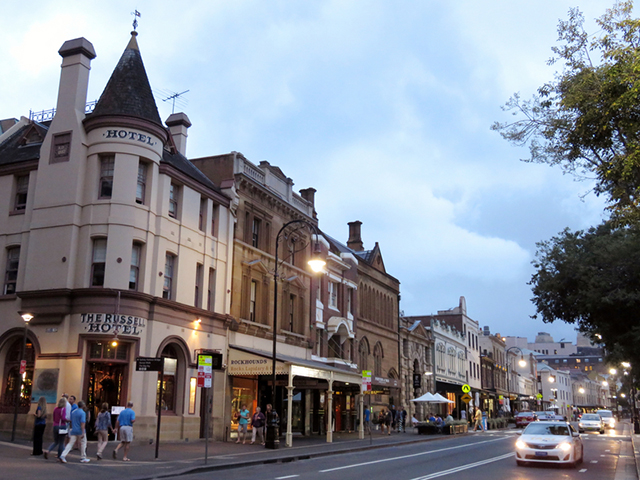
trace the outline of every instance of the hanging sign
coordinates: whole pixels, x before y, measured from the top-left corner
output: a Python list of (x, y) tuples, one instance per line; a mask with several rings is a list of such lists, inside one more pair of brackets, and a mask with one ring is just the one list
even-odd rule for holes
[(207, 388), (211, 388), (212, 383), (213, 360), (212, 355), (198, 354), (198, 362), (197, 385), (198, 387)]
[(367, 392), (372, 390), (372, 382), (371, 371), (367, 370), (363, 370), (362, 373), (362, 392)]

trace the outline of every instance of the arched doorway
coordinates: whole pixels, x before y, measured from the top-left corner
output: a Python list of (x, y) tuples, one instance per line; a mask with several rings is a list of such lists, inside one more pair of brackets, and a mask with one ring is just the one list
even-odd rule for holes
[[(33, 376), (35, 363), (35, 349), (32, 341), (28, 337), (25, 346), (25, 354), (22, 358), (23, 338), (16, 336), (9, 341), (5, 357), (3, 377), (2, 400), (0, 407), (0, 413), (13, 413), (17, 402), (19, 401), (19, 413), (28, 413), (30, 408)], [(23, 358), (27, 360), (26, 370), (22, 375), (22, 389), (20, 392), (20, 363)]]

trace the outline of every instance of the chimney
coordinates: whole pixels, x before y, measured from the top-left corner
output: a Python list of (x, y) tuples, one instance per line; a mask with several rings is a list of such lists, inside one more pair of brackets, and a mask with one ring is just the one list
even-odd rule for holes
[(91, 60), (95, 58), (96, 54), (93, 46), (89, 41), (84, 38), (78, 38), (65, 42), (58, 52), (63, 59), (61, 67), (61, 72), (56, 112), (66, 115), (74, 113), (73, 118), (77, 121), (84, 118)]
[(314, 208), (315, 205), (315, 195), (316, 191), (314, 188), (310, 187), (310, 188), (300, 190), (300, 194), (304, 200), (309, 201)]
[(355, 251), (364, 251), (363, 243), (361, 237), (361, 228), (362, 222), (358, 221), (348, 222), (349, 228), (349, 238), (347, 242), (348, 247)]
[(172, 138), (178, 152), (186, 157), (187, 129), (192, 125), (188, 117), (185, 113), (174, 113), (168, 117), (165, 123), (169, 128)]

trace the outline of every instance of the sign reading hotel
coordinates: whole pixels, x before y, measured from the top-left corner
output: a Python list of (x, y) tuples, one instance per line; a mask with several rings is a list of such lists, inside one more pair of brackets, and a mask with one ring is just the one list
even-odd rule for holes
[(146, 144), (152, 146), (156, 145), (158, 143), (156, 139), (152, 136), (148, 134), (144, 134), (139, 132), (126, 129), (108, 129), (103, 132), (102, 136), (107, 139), (111, 139), (128, 140), (133, 142)]
[(146, 326), (147, 319), (134, 316), (99, 313), (80, 313), (81, 322), (84, 326), (87, 333), (99, 333), (113, 335), (117, 334), (122, 335), (130, 335), (139, 336)]

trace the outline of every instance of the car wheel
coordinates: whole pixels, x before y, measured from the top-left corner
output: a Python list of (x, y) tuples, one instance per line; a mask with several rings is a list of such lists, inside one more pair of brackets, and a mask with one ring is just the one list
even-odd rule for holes
[(605, 434), (605, 430), (604, 429), (599, 432), (601, 435)]
[(584, 433), (584, 430), (579, 430), (579, 433), (582, 433), (580, 434)]

